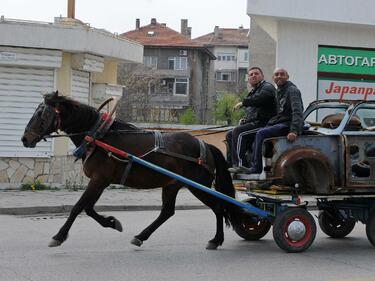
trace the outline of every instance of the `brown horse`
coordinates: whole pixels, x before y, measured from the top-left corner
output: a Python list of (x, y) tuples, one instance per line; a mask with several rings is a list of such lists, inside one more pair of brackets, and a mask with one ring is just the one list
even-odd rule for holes
[[(153, 151), (156, 135), (152, 132), (142, 130), (130, 124), (115, 120), (110, 129), (100, 140), (122, 150), (137, 156), (143, 155), (143, 159), (204, 185), (210, 187), (215, 177), (215, 189), (231, 197), (235, 195), (231, 177), (227, 170), (226, 162), (221, 152), (215, 146), (204, 144), (206, 152), (205, 166), (189, 160), (199, 158), (202, 148), (198, 140), (189, 134), (185, 133), (162, 133), (162, 141), (166, 149), (170, 154)], [(100, 115), (96, 109), (92, 107), (59, 95), (55, 92), (44, 96), (44, 101), (38, 107), (26, 127), (22, 140), (25, 147), (35, 147), (38, 142), (50, 134), (59, 130), (66, 132), (77, 147), (84, 141), (85, 133), (89, 132), (98, 122)], [(94, 209), (94, 205), (100, 197), (105, 188), (111, 184), (119, 184), (124, 176), (124, 172), (128, 164), (124, 159), (115, 158), (102, 148), (89, 145), (88, 149), (83, 157), (83, 171), (90, 180), (86, 189), (79, 200), (72, 209), (67, 220), (48, 245), (52, 247), (61, 245), (68, 238), (68, 233), (77, 216), (84, 210), (91, 217), (104, 227), (110, 227), (122, 232), (122, 225), (115, 217), (105, 217), (97, 213)], [(141, 246), (159, 226), (174, 214), (176, 196), (183, 184), (176, 180), (148, 169), (134, 162), (126, 178), (126, 186), (140, 189), (162, 187), (162, 208), (158, 217), (131, 241), (134, 245)], [(224, 242), (223, 218), (228, 225), (234, 225), (235, 213), (235, 208), (211, 195), (188, 186), (187, 187), (196, 197), (213, 210), (216, 216), (216, 234), (207, 244), (206, 249), (215, 249)], [(185, 159), (177, 156), (184, 155)]]

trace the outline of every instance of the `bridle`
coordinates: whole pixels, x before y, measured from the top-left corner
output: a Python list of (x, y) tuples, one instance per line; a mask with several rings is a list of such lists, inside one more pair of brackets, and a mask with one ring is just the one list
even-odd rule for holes
[[(43, 103), (44, 104), (44, 108), (41, 114), (41, 125), (46, 122), (44, 115), (49, 114), (49, 112), (54, 113), (54, 124), (54, 128), (52, 132), (54, 132), (58, 133), (58, 130), (61, 130), (61, 113), (59, 109)], [(50, 135), (43, 135), (38, 132), (37, 132), (32, 128), (30, 126), (30, 122), (26, 127), (26, 131), (30, 134), (35, 136), (39, 139), (37, 140), (42, 140), (42, 139), (46, 140), (47, 137), (50, 137)], [(47, 125), (46, 128), (43, 128), (43, 131), (47, 130), (50, 126), (51, 125)]]

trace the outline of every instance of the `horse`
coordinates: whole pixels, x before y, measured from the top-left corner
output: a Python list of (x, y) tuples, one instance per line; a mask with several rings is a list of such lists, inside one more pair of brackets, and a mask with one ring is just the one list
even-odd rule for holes
[[(227, 163), (221, 151), (213, 145), (201, 142), (193, 136), (185, 132), (169, 133), (162, 133), (162, 140), (166, 150), (171, 153), (163, 153), (152, 149), (155, 145), (156, 133), (141, 129), (131, 124), (115, 119), (107, 132), (100, 140), (116, 148), (140, 157), (147, 161), (208, 187), (212, 187), (213, 181), (216, 190), (234, 198), (235, 192), (230, 174), (227, 170)], [(38, 142), (56, 132), (61, 131), (67, 134), (77, 148), (85, 141), (85, 135), (93, 129), (101, 118), (101, 114), (95, 108), (61, 95), (57, 91), (44, 95), (44, 101), (39, 104), (27, 125), (21, 140), (25, 147), (34, 148)], [(106, 217), (99, 214), (94, 210), (94, 206), (106, 187), (112, 184), (123, 183), (124, 172), (130, 164), (124, 159), (117, 157), (111, 157), (111, 153), (90, 143), (82, 158), (84, 174), (89, 178), (88, 184), (78, 202), (73, 206), (66, 221), (49, 243), (49, 247), (60, 246), (68, 237), (68, 233), (78, 215), (84, 210), (86, 214), (98, 222), (101, 226), (114, 229), (121, 232), (123, 229), (121, 223), (113, 216)], [(175, 213), (175, 204), (177, 193), (185, 185), (176, 180), (151, 170), (134, 162), (130, 168), (126, 177), (126, 186), (138, 189), (162, 188), (162, 206), (159, 216), (148, 226), (131, 240), (132, 245), (140, 246), (150, 237), (153, 232)], [(216, 217), (216, 232), (214, 238), (208, 241), (206, 248), (210, 250), (216, 249), (224, 243), (223, 220), (229, 228), (236, 223), (235, 207), (205, 192), (186, 186), (189, 191), (213, 211)], [(206, 152), (205, 166), (189, 159), (196, 159), (201, 155), (202, 143)]]

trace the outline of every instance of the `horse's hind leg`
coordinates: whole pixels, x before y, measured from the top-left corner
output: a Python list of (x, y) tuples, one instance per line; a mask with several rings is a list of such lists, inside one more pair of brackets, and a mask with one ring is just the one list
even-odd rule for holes
[(49, 244), (49, 247), (54, 247), (59, 246), (67, 239), (69, 231), (76, 218), (82, 211), (86, 206), (93, 206), (103, 192), (104, 188), (110, 184), (105, 181), (98, 179), (91, 179), (86, 189), (79, 200), (74, 206), (71, 211), (67, 220), (56, 235), (53, 238)]
[[(224, 217), (224, 210), (220, 201), (211, 195), (202, 191), (189, 187), (191, 188), (188, 188), (199, 200), (210, 208), (212, 209), (215, 214), (216, 218), (216, 233), (213, 239), (209, 240), (208, 244), (206, 245), (206, 249), (210, 250), (214, 250), (218, 248), (218, 246), (221, 246), (224, 241), (224, 227), (223, 223)], [(208, 183), (206, 186), (210, 186)]]
[(132, 239), (131, 243), (137, 246), (141, 246), (145, 240), (147, 240), (156, 229), (172, 216), (174, 215), (175, 211), (175, 207), (176, 197), (178, 192), (181, 187), (181, 184), (173, 184), (175, 185), (170, 185), (166, 187), (163, 187), (162, 192), (162, 208), (160, 213), (156, 220), (153, 222), (139, 234)]

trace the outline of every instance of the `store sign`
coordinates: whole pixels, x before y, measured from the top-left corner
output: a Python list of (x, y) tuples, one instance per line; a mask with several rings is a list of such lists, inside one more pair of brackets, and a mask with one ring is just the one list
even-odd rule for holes
[(327, 80), (320, 79), (318, 82), (318, 99), (329, 99), (352, 100), (375, 100), (375, 83), (357, 81)]
[(325, 47), (319, 47), (318, 52), (318, 71), (321, 72), (345, 73), (358, 74), (375, 75), (375, 51), (356, 49), (339, 48)]

